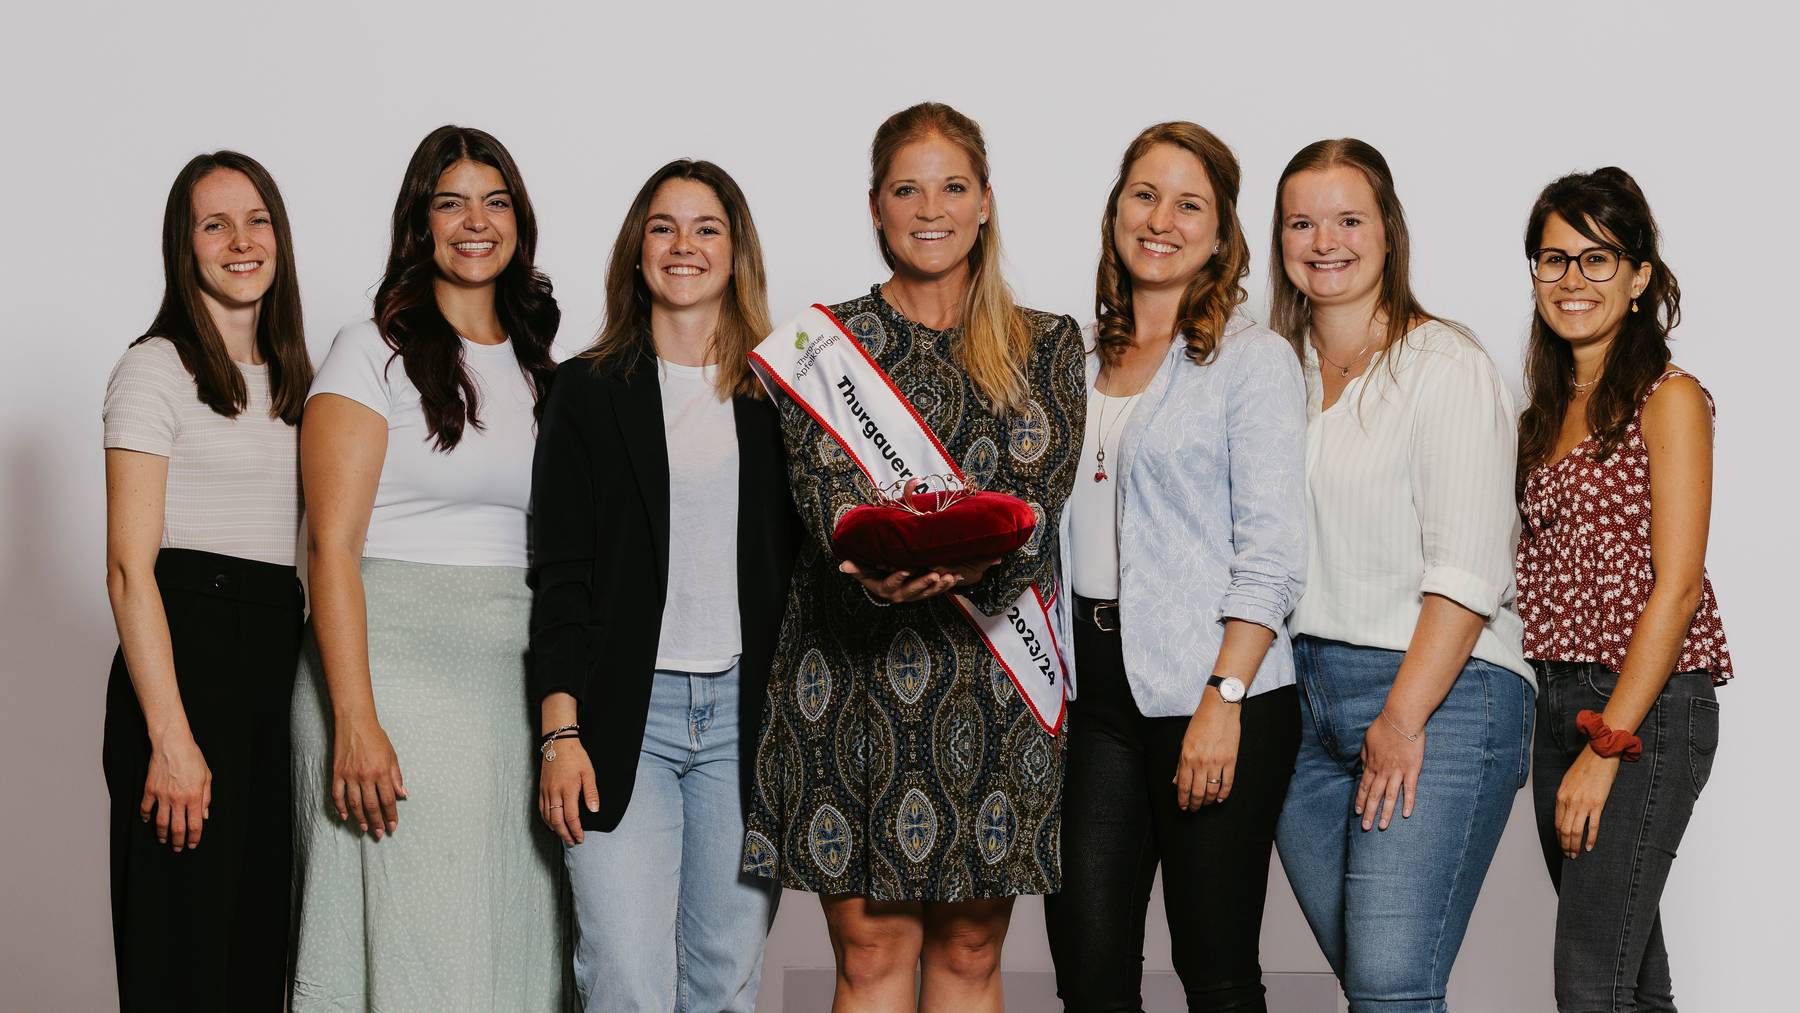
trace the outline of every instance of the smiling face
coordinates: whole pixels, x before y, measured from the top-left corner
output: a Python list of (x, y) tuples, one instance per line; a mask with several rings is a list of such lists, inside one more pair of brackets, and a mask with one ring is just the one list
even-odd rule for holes
[[(1619, 258), (1616, 272), (1607, 282), (1590, 282), (1581, 269), (1585, 265), (1590, 273), (1604, 274), (1592, 264), (1613, 248), (1586, 237), (1558, 213), (1547, 217), (1537, 244), (1540, 250), (1561, 251), (1566, 273), (1556, 282), (1534, 281), (1537, 311), (1557, 335), (1575, 346), (1609, 343), (1621, 331), (1632, 300), (1640, 295), (1649, 282), (1652, 268), (1648, 263), (1635, 265), (1627, 258)], [(1612, 239), (1590, 221), (1590, 231)]]
[(871, 211), (895, 263), (895, 271), (923, 280), (935, 280), (967, 270), (969, 254), (989, 213), (990, 191), (984, 187), (968, 154), (960, 146), (934, 133), (899, 147), (884, 178), (871, 195)]
[(720, 303), (731, 278), (733, 249), (727, 210), (711, 187), (696, 180), (672, 179), (659, 185), (650, 203), (639, 267), (654, 304), (667, 308), (683, 308)]
[(1376, 196), (1362, 172), (1352, 166), (1340, 166), (1298, 172), (1288, 178), (1281, 190), (1283, 268), (1287, 277), (1315, 307), (1375, 301), (1382, 283), (1387, 244)]
[(430, 200), (430, 225), (434, 241), (433, 258), (441, 278), (456, 284), (474, 287), (491, 285), (505, 269), (517, 248), (517, 227), (512, 196), (498, 168), (464, 159), (454, 164), (439, 177)]
[(255, 305), (271, 287), (275, 277), (278, 240), (271, 215), (252, 181), (243, 172), (220, 168), (205, 175), (193, 186), (193, 247), (203, 295), (227, 307), (245, 307)]
[(1134, 286), (1140, 289), (1185, 288), (1212, 257), (1219, 239), (1219, 223), (1214, 190), (1201, 161), (1190, 151), (1172, 144), (1156, 144), (1129, 166), (1116, 204), (1112, 243)]

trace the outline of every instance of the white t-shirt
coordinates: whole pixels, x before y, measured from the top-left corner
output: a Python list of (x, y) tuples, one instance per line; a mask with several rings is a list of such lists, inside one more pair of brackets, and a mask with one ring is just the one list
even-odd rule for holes
[(152, 338), (125, 351), (108, 380), (103, 412), (104, 446), (167, 457), (162, 546), (197, 550), (284, 565), (295, 563), (299, 517), (299, 481), (296, 427), (270, 416), (269, 366), (236, 363), (245, 383), (246, 405), (234, 419), (221, 416), (199, 400), (195, 380), (180, 360), (175, 344), (164, 338)]
[[(1072, 559), (1072, 584), (1076, 595), (1110, 601), (1119, 597), (1118, 523), (1121, 479), (1119, 451), (1120, 437), (1140, 395), (1117, 397), (1106, 395), (1090, 384), (1085, 429), (1075, 485), (1069, 500)], [(1104, 448), (1106, 480), (1097, 482), (1094, 475), (1101, 470), (1096, 452)]]
[(656, 663), (658, 671), (717, 672), (729, 669), (742, 651), (737, 575), (737, 548), (739, 457), (733, 405), (729, 399), (720, 401), (715, 385), (716, 368), (679, 365), (658, 359), (669, 466), (670, 537), (668, 582)]
[(527, 517), (536, 434), (533, 389), (509, 342), (488, 346), (462, 339), (463, 362), (478, 391), (477, 412), (482, 428), (466, 423), (460, 443), (449, 453), (439, 451), (428, 432), (419, 397), (401, 360), (381, 337), (372, 319), (347, 325), (338, 333), (308, 395), (339, 394), (374, 410), (387, 420), (388, 443), (363, 551), (365, 557), (450, 565), (523, 567), (527, 565)]
[(1522, 625), (1514, 607), (1513, 558), (1519, 520), (1513, 494), (1517, 424), (1512, 399), (1491, 359), (1474, 341), (1433, 320), (1409, 332), (1393, 350), (1372, 363), (1324, 410), (1317, 354), (1307, 347), (1308, 422), (1306, 458), (1310, 556), (1306, 588), (1289, 622), (1293, 633), (1402, 652), (1408, 648), (1426, 593), (1439, 594), (1486, 618), (1472, 656), (1532, 678), (1521, 649)]

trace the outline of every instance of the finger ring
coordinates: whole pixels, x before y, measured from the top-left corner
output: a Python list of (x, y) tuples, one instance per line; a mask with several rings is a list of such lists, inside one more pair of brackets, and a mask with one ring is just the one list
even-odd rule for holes
[(563, 808), (563, 804), (557, 803), (559, 804), (552, 804), (547, 808), (554, 809), (559, 809)]
[(1211, 784), (1222, 784), (1222, 779), (1215, 778), (1213, 779), (1207, 779), (1206, 783)]

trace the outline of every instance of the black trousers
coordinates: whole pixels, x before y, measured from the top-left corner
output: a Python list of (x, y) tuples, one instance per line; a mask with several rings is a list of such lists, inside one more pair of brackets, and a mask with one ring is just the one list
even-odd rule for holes
[(1138, 711), (1125, 676), (1119, 635), (1079, 621), (1075, 638), (1079, 696), (1070, 706), (1062, 838), (1063, 890), (1045, 899), (1049, 938), (1060, 997), (1069, 1011), (1140, 1011), (1145, 922), (1154, 875), (1160, 864), (1175, 967), (1192, 1011), (1265, 1011), (1258, 944), (1274, 833), (1301, 736), (1297, 691), (1290, 686), (1260, 694), (1242, 702), (1241, 735), (1232, 794), (1226, 802), (1189, 813), (1178, 809), (1173, 779), (1189, 716), (1146, 718)]
[(200, 847), (175, 854), (139, 816), (151, 752), (147, 728), (121, 652), (115, 655), (109, 679), (102, 760), (111, 798), (111, 876), (115, 951), (121, 1010), (248, 1011), (283, 1009), (289, 932), (292, 852), (289, 715), (302, 620), (302, 596), (294, 568), (197, 551), (164, 548), (154, 567), (169, 625), (177, 680), (189, 724), (213, 777), (211, 804)]

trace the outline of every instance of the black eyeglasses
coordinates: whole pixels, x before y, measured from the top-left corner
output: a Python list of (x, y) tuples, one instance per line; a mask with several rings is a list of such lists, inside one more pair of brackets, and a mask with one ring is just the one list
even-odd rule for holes
[(1611, 247), (1591, 247), (1576, 254), (1554, 248), (1541, 248), (1531, 255), (1532, 274), (1537, 281), (1545, 284), (1558, 282), (1564, 278), (1571, 262), (1575, 263), (1580, 274), (1591, 283), (1603, 283), (1615, 278), (1622, 259), (1628, 259), (1624, 251)]

